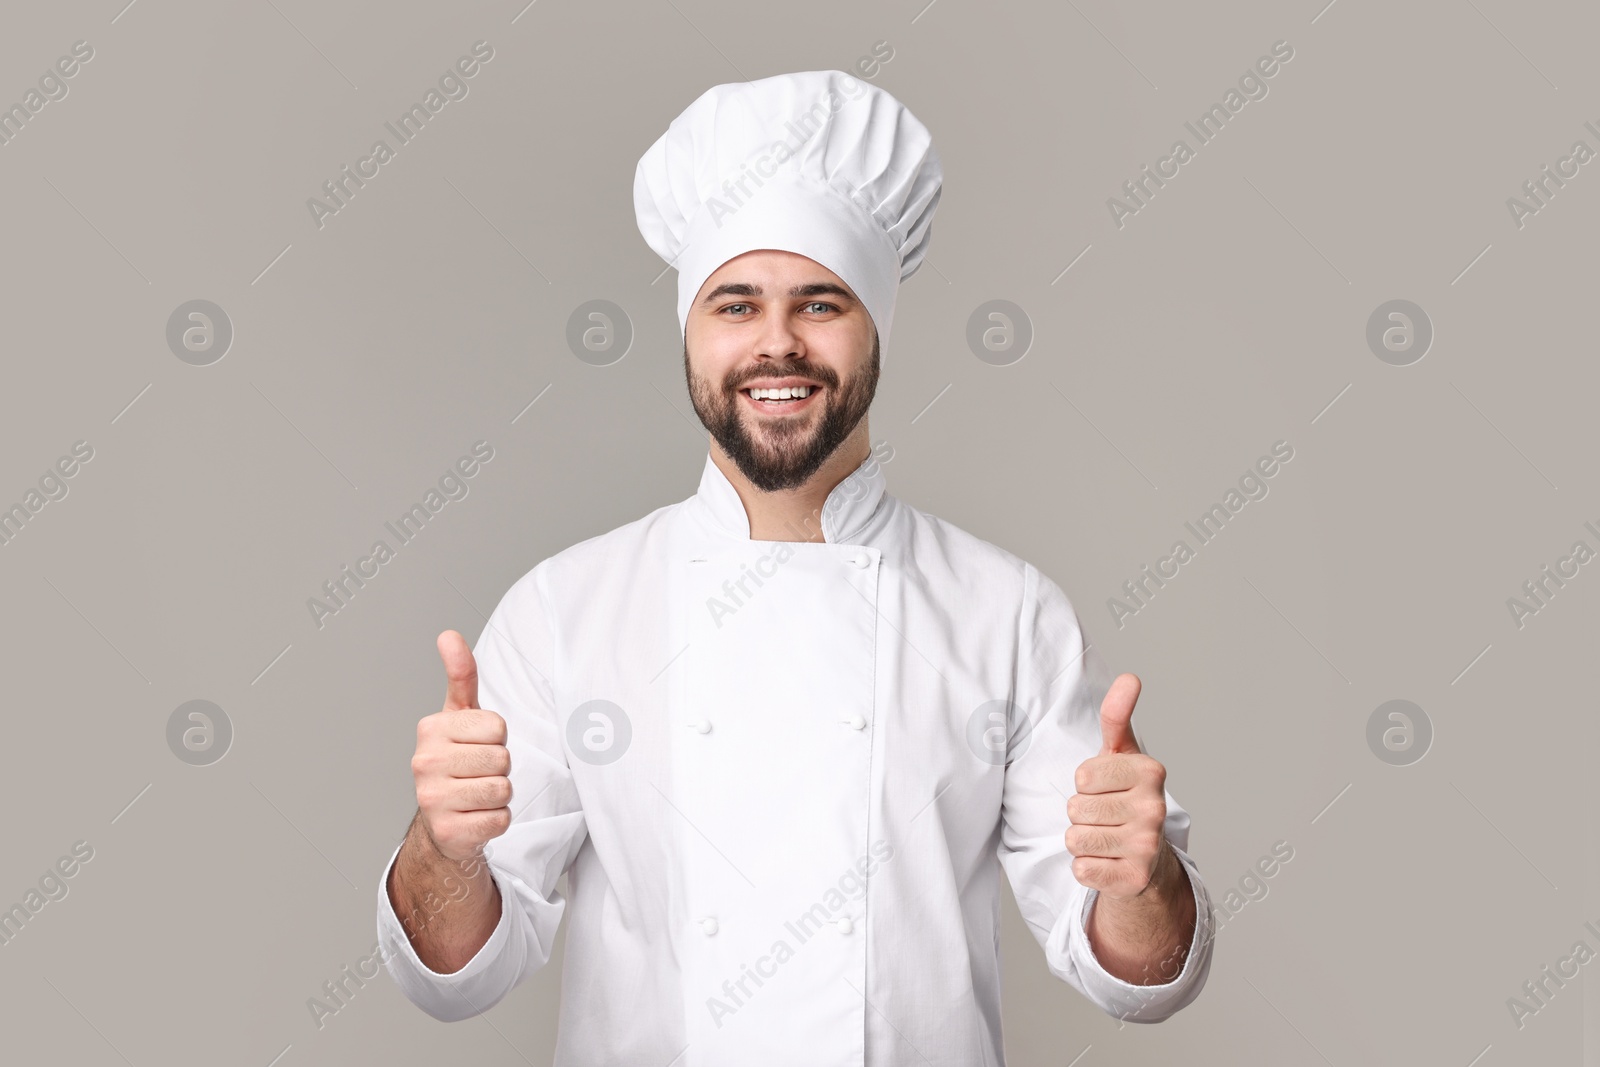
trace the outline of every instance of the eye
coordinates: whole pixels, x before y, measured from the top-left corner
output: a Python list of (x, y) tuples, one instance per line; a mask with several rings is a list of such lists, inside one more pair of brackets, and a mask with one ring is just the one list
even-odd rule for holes
[(821, 308), (835, 311), (839, 309), (836, 306), (825, 302), (817, 301), (804, 305), (808, 308)]
[(725, 313), (732, 308), (749, 308), (752, 306), (745, 303), (735, 303), (726, 306), (719, 310), (719, 314)]

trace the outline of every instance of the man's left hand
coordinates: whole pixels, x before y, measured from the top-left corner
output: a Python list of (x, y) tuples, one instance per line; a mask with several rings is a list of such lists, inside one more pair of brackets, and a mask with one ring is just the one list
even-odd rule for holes
[(1160, 762), (1142, 753), (1131, 730), (1131, 717), (1142, 686), (1138, 676), (1124, 673), (1113, 680), (1100, 711), (1102, 746), (1100, 753), (1079, 765), (1075, 776), (1076, 794), (1068, 800), (1067, 811), (1071, 825), (1065, 833), (1066, 848), (1074, 855), (1072, 870), (1079, 883), (1120, 901), (1138, 896), (1176, 859), (1163, 833), (1167, 809), (1164, 788), (1166, 770)]

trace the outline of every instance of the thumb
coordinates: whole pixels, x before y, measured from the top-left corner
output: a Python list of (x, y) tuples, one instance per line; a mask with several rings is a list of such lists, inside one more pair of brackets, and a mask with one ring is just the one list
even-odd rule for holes
[(438, 636), (437, 645), (448, 679), (448, 687), (443, 710), (455, 710), (476, 708), (478, 703), (476, 662), (463, 636), (453, 630), (446, 630)]
[(1101, 706), (1100, 721), (1102, 744), (1100, 755), (1119, 753), (1143, 753), (1134, 737), (1131, 725), (1131, 717), (1141, 690), (1141, 683), (1136, 675), (1125, 673), (1118, 676), (1111, 685)]

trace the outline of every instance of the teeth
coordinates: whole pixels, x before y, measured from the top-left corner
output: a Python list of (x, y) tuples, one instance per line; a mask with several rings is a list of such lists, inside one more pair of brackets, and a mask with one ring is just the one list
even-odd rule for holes
[(747, 391), (753, 399), (766, 399), (781, 400), (795, 398), (804, 398), (810, 394), (812, 386), (796, 386), (775, 389), (765, 388), (752, 388)]

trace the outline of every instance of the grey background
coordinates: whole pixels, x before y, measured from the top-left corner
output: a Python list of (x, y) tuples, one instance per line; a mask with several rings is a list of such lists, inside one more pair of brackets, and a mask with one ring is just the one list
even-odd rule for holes
[[(1591, 163), (1520, 229), (1505, 203), (1600, 121), (1593, 5), (1468, 2), (980, 5), (958, 1), (748, 6), (704, 4), (177, 2), (9, 5), (0, 39), (0, 103), (17, 100), (79, 39), (96, 54), (0, 153), (6, 382), (0, 430), (0, 502), (9, 508), (79, 439), (95, 455), (0, 553), (9, 724), (0, 901), (9, 908), (79, 839), (95, 855), (0, 953), (6, 1054), (88, 1064), (547, 1063), (553, 1043), (558, 959), (484, 1017), (446, 1027), (415, 1010), (382, 975), (318, 1029), (306, 1001), (372, 948), (375, 881), (411, 816), (414, 725), (444, 694), (434, 635), (453, 626), (474, 640), (500, 594), (539, 559), (692, 493), (707, 449), (682, 387), (674, 282), (636, 232), (630, 190), (636, 158), (710, 84), (794, 70), (847, 68), (886, 41), (894, 56), (872, 75), (932, 128), (947, 174), (929, 262), (903, 289), (871, 431), (894, 446), (889, 491), (1033, 561), (1064, 586), (1111, 665), (1145, 680), (1136, 726), (1195, 822), (1190, 847), (1219, 902), (1280, 839), (1296, 853), (1220, 933), (1209, 983), (1197, 1002), (1161, 1026), (1119, 1026), (1052, 977), (1006, 894), (1006, 1049), (1013, 1064), (1600, 1064), (1592, 964), (1519, 1030), (1505, 1003), (1600, 923), (1593, 810), (1596, 562), (1519, 629), (1505, 602), (1600, 520), (1593, 452), (1595, 243), (1600, 163)], [(481, 438), (496, 457), (347, 607), (317, 629), (305, 604)], [(1143, 609), (1119, 629), (1105, 604), (1280, 439), (1295, 459)], [(495, 51), (468, 87), (320, 230), (305, 205), (480, 38)], [(1280, 39), (1296, 53), (1228, 127), (1119, 230), (1105, 205)], [(594, 298), (624, 307), (637, 334), (625, 359), (597, 368), (567, 349), (567, 315)], [(1393, 298), (1420, 304), (1436, 331), (1425, 359), (1396, 368), (1366, 346), (1368, 315)], [(1024, 308), (1036, 336), (1025, 358), (994, 367), (966, 346), (967, 318), (991, 298)], [(167, 317), (195, 298), (224, 308), (235, 336), (220, 362), (192, 367), (167, 348)], [(1393, 767), (1367, 747), (1368, 716), (1392, 698), (1416, 702), (1435, 730), (1425, 759)], [(197, 698), (223, 708), (235, 734), (223, 760), (193, 767), (167, 748), (168, 716)]]

